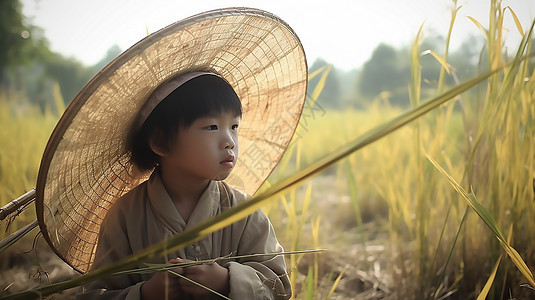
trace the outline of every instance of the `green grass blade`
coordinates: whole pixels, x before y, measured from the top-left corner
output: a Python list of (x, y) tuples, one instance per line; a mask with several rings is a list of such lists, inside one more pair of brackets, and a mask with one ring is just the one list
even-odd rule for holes
[(409, 91), (410, 99), (411, 106), (415, 106), (420, 104), (421, 88), (421, 69), (420, 58), (421, 54), (419, 52), (419, 47), (421, 43), (422, 37), (422, 33), (423, 25), (421, 25), (419, 29), (415, 40), (411, 49), (411, 84)]
[(308, 79), (309, 80), (310, 80), (314, 78), (325, 70), (328, 66), (326, 65), (318, 69), (310, 73), (309, 72)]
[(481, 31), (484, 35), (487, 41), (489, 40), (489, 37), (488, 32), (481, 24), (481, 23), (474, 18), (470, 16), (467, 16), (467, 18), (475, 24), (477, 28), (481, 30)]
[(461, 187), (438, 163), (431, 157), (427, 155), (428, 160), (432, 163), (435, 168), (443, 175), (457, 192), (465, 199), (467, 203), (480, 217), (499, 240), (505, 241), (505, 239), (498, 227), (497, 222), (487, 209), (482, 206), (472, 193), (469, 194), (466, 190)]
[(508, 9), (512, 16), (514, 21), (517, 28), (517, 29), (522, 36), (524, 35), (524, 32), (521, 23), (518, 18), (514, 11), (512, 10), (510, 6), (508, 6), (504, 8), (504, 12)]
[(61, 116), (65, 110), (66, 109), (65, 104), (65, 102), (61, 93), (61, 90), (58, 82), (54, 81), (53, 83), (52, 94), (54, 101), (54, 106), (55, 112), (57, 116)]
[(486, 299), (491, 287), (492, 287), (496, 274), (502, 258), (502, 255), (500, 255), (487, 281), (482, 290), (478, 296), (476, 300), (484, 300)]
[(447, 62), (445, 59), (435, 52), (431, 50), (427, 50), (423, 52), (422, 55), (426, 55), (428, 54), (432, 56), (441, 66), (443, 70), (444, 70), (449, 74), (451, 73), (449, 64)]
[[(319, 231), (320, 217), (318, 217), (312, 227), (313, 247), (317, 249), (318, 247), (319, 249)], [(319, 276), (319, 270), (318, 253), (315, 253), (314, 256), (314, 285), (316, 289), (318, 288)]]
[(305, 283), (305, 299), (314, 299), (315, 294), (314, 277), (314, 273), (313, 266), (309, 266), (307, 275)]
[(439, 94), (443, 91), (444, 87), (445, 77), (445, 70), (448, 74), (450, 73), (449, 69), (446, 69), (446, 66), (448, 66), (447, 60), (448, 56), (453, 27), (455, 23), (457, 15), (462, 6), (462, 5), (457, 7), (457, 0), (454, 0), (452, 9), (450, 23), (447, 36), (445, 45), (444, 56), (442, 59), (445, 62), (440, 64), (443, 66), (440, 71), (437, 90)]
[(354, 211), (357, 227), (360, 227), (363, 223), (361, 213), (358, 196), (356, 182), (351, 165), (349, 160), (346, 160), (346, 164), (347, 178), (350, 197), (354, 210)]
[(310, 97), (310, 107), (313, 107), (319, 96), (323, 90), (326, 82), (327, 77), (330, 72), (332, 68), (332, 65), (328, 65), (325, 71), (323, 71), (322, 75), (315, 87)]
[[(436, 282), (436, 286), (437, 288), (444, 279), (446, 274), (447, 267), (453, 255), (453, 252), (459, 239), (462, 229), (465, 223), (468, 212), (469, 207), (467, 206), (464, 213), (458, 229), (447, 257), (443, 267), (439, 276)], [(439, 290), (437, 289), (436, 293), (435, 291), (434, 299), (437, 299), (439, 295)]]
[(499, 98), (503, 97), (503, 93), (510, 91), (511, 87), (514, 83), (514, 80), (517, 75), (519, 67), (522, 61), (524, 61), (526, 49), (532, 37), (535, 24), (535, 19), (531, 25), (529, 30), (527, 34), (523, 36), (523, 37), (518, 48), (514, 59), (507, 71), (504, 79), (502, 88), (500, 89), (500, 93)]
[(187, 281), (204, 289), (224, 299), (231, 300), (231, 299), (210, 288), (197, 282), (186, 277), (171, 270), (166, 270), (170, 273)]
[(449, 182), (468, 204), (479, 216), (493, 233), (515, 265), (526, 279), (527, 279), (530, 285), (535, 286), (535, 280), (532, 273), (516, 250), (508, 243), (499, 228), (495, 219), (486, 208), (482, 206), (475, 196), (473, 192), (468, 193), (432, 158), (427, 154), (428, 159), (435, 167)]
[(342, 278), (344, 273), (347, 269), (347, 265), (338, 276), (332, 286), (326, 298), (327, 299), (331, 299), (331, 298), (339, 283)]
[(303, 227), (306, 220), (308, 209), (310, 206), (312, 190), (312, 185), (308, 183), (302, 205), (301, 217), (300, 217), (297, 229), (300, 232), (302, 232)]
[[(495, 279), (498, 268), (502, 258), (504, 256), (500, 254), (496, 263), (486, 283), (476, 300), (485, 300)], [(509, 237), (507, 241), (509, 244), (512, 237), (512, 232), (513, 228), (511, 223), (511, 225), (509, 229)]]

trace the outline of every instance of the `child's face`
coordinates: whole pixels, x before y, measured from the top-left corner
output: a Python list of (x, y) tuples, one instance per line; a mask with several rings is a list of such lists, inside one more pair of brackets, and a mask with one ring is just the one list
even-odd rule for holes
[(238, 127), (241, 117), (225, 112), (212, 117), (203, 117), (194, 121), (190, 127), (179, 129), (176, 141), (172, 143), (170, 149), (162, 156), (161, 161), (162, 167), (167, 168), (173, 172), (179, 172), (186, 176), (190, 176), (203, 180), (207, 179), (212, 180), (223, 180), (230, 174), (237, 160), (238, 154)]

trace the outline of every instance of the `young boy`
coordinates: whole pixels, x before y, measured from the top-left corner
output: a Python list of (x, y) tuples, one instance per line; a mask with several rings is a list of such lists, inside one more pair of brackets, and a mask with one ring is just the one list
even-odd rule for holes
[[(42, 236), (57, 255), (81, 274), (114, 263), (197, 226), (245, 201), (254, 194), (276, 166), (290, 142), (303, 108), (307, 84), (307, 66), (305, 54), (299, 39), (287, 23), (267, 11), (240, 7), (214, 10), (198, 14), (172, 24), (147, 36), (121, 54), (98, 73), (71, 102), (52, 133), (43, 155), (36, 185), (36, 212)], [(291, 290), (282, 255), (270, 255), (253, 258), (233, 259), (192, 267), (177, 268), (175, 272), (233, 299), (285, 299), (290, 297)], [(243, 255), (282, 252), (269, 221), (260, 210), (249, 216), (207, 236), (194, 244), (144, 263), (174, 263)], [(133, 274), (103, 278), (80, 287), (78, 299), (216, 299), (220, 297), (167, 271), (151, 274)], [(238, 144), (241, 149), (238, 164)]]
[[(238, 157), (238, 128), (242, 113), (241, 102), (231, 86), (222, 78), (215, 74), (201, 72), (185, 74), (159, 87), (166, 90), (179, 82), (184, 82), (163, 99), (148, 116), (139, 130), (133, 133), (130, 144), (133, 163), (143, 170), (155, 169), (150, 179), (120, 198), (109, 211), (102, 225), (93, 268), (98, 268), (140, 251), (149, 246), (176, 234), (232, 207), (246, 199), (246, 195), (222, 182), (233, 169)], [(260, 258), (231, 261), (220, 265), (216, 263), (176, 269), (175, 271), (209, 288), (233, 299), (286, 299), (291, 296), (291, 290), (283, 256), (269, 256)], [(247, 218), (212, 234), (207, 238), (169, 256), (167, 262), (172, 263), (211, 259), (224, 256), (276, 252), (282, 251), (269, 220), (260, 210)], [(79, 299), (111, 298), (140, 299), (220, 299), (216, 294), (163, 270), (155, 274), (119, 276), (98, 281), (83, 287), (78, 296)], [(166, 262), (164, 258), (159, 263)]]

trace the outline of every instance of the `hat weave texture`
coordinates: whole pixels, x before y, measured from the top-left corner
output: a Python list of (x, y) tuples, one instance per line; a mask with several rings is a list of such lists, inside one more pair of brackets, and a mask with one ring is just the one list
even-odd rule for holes
[(247, 8), (229, 8), (202, 13), (170, 25), (146, 37), (124, 52), (96, 75), (80, 92), (65, 111), (51, 136), (44, 153), (39, 172), (36, 191), (36, 206), (38, 221), (44, 237), (55, 252), (76, 270), (86, 272), (93, 262), (101, 223), (111, 205), (120, 197), (148, 178), (151, 173), (141, 172), (130, 163), (130, 154), (126, 147), (127, 135), (144, 103), (160, 84), (180, 74), (196, 71), (212, 72), (221, 76), (231, 84), (242, 101), (243, 115), (239, 131), (240, 154), (238, 162), (226, 182), (250, 194), (256, 191), (275, 167), (288, 145), (297, 125), (305, 99), (307, 83), (307, 66), (304, 52), (298, 37), (286, 23), (268, 12)]

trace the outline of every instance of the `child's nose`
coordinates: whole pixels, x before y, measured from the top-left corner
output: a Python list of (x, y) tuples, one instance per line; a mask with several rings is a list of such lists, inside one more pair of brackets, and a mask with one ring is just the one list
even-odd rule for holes
[(233, 148), (237, 145), (236, 144), (234, 140), (234, 139), (231, 134), (226, 134), (223, 141), (223, 145), (224, 149), (235, 149)]
[(225, 149), (234, 149), (235, 145), (234, 143), (228, 143), (225, 147)]

